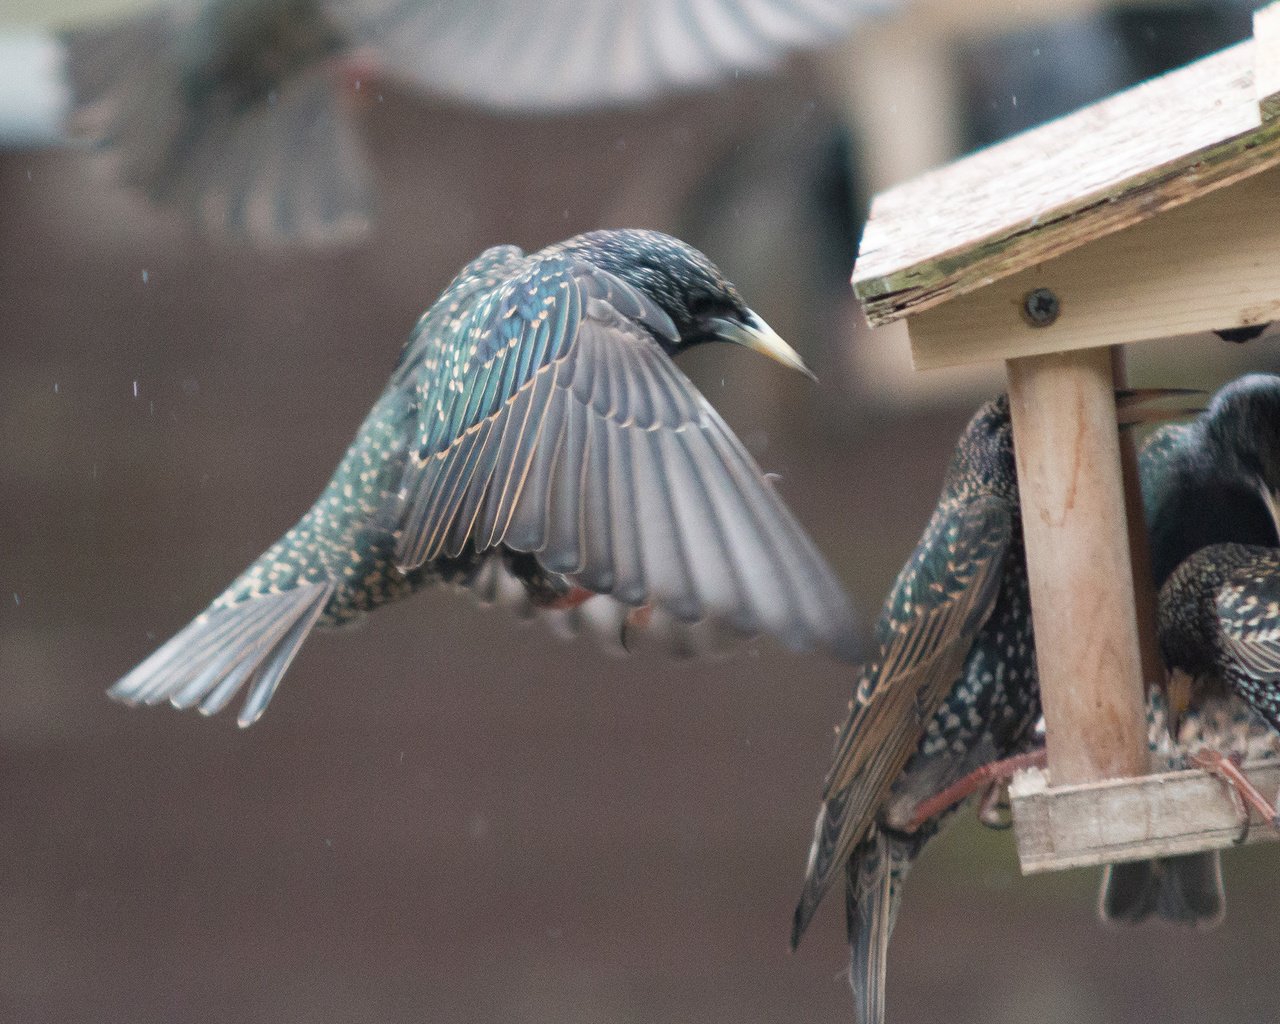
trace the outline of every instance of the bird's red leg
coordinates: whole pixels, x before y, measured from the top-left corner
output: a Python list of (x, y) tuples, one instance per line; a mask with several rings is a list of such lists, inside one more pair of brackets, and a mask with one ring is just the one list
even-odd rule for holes
[(910, 821), (905, 828), (905, 832), (914, 832), (926, 822), (943, 813), (985, 787), (997, 788), (1001, 784), (1007, 782), (1020, 769), (1032, 767), (1043, 767), (1046, 763), (1045, 748), (1040, 748), (1033, 751), (990, 763), (982, 766), (918, 805)]
[(1189, 757), (1189, 763), (1215, 775), (1226, 784), (1234, 802), (1241, 820), (1241, 830), (1235, 842), (1240, 845), (1247, 837), (1250, 825), (1249, 806), (1255, 810), (1275, 828), (1280, 828), (1280, 815), (1242, 771), (1240, 754), (1224, 755), (1220, 752), (1209, 748), (1202, 748), (1199, 752)]

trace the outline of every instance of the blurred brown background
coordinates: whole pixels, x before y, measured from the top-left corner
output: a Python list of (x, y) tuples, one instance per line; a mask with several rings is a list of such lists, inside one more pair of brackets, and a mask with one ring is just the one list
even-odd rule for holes
[[(272, 1021), (277, 1022), (777, 1022), (849, 1020), (840, 899), (831, 899), (797, 956), (785, 944), (834, 722), (843, 716), (852, 673), (835, 664), (752, 644), (716, 665), (676, 664), (649, 652), (614, 661), (587, 642), (565, 644), (443, 590), (400, 604), (341, 634), (318, 634), (306, 645), (263, 722), (243, 733), (228, 719), (114, 707), (101, 691), (198, 610), (310, 504), (382, 384), (408, 328), (465, 260), (500, 240), (534, 248), (591, 227), (648, 226), (678, 231), (705, 248), (824, 377), (820, 389), (740, 352), (700, 351), (686, 365), (747, 441), (848, 583), (867, 622), (924, 524), (957, 431), (998, 378), (906, 377), (902, 338), (861, 331), (846, 286), (856, 203), (880, 164), (875, 133), (850, 150), (842, 102), (819, 64), (797, 61), (783, 76), (634, 111), (557, 119), (504, 118), (374, 89), (363, 115), (382, 190), (379, 225), (367, 243), (335, 254), (260, 254), (206, 243), (126, 193), (75, 152), (0, 153), (0, 494), (0, 1022)], [(965, 820), (932, 845), (912, 877), (890, 954), (890, 1021), (1254, 1023), (1274, 1020), (1275, 848), (1228, 854), (1229, 920), (1214, 934), (1102, 930), (1094, 921), (1095, 872), (1021, 879), (1009, 840)], [(1137, 382), (1210, 385), (1247, 367), (1280, 367), (1273, 340), (1241, 348), (1207, 338), (1187, 342), (1177, 362), (1134, 361)], [(1000, 34), (951, 45), (965, 118), (955, 134), (979, 142), (986, 93), (962, 68), (999, 64)], [(1118, 21), (1086, 22), (1121, 54), (1135, 52)], [(1221, 43), (1213, 33), (1185, 22), (1204, 50)]]

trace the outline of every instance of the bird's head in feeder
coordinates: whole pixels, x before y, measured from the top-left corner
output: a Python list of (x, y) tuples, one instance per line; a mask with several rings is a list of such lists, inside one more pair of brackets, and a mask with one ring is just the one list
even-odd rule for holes
[(1277, 532), (1277, 542), (1280, 543), (1280, 375), (1256, 373), (1243, 376), (1223, 387), (1215, 396), (1203, 420), (1212, 447), (1220, 458), (1219, 471), (1248, 480), (1254, 485), (1267, 508)]
[(612, 230), (585, 233), (554, 247), (552, 251), (571, 254), (618, 278), (652, 298), (673, 323), (676, 332), (657, 330), (654, 338), (672, 355), (699, 344), (716, 341), (742, 345), (816, 380), (801, 358), (763, 319), (745, 304), (738, 292), (717, 267), (699, 251), (673, 236), (650, 230)]

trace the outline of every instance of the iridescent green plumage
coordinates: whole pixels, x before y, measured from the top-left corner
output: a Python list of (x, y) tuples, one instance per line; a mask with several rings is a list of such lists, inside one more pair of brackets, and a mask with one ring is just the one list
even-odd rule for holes
[(834, 763), (826, 779), (802, 893), (793, 920), (792, 943), (796, 944), (826, 892), (838, 878), (844, 877), (856, 1021), (877, 1024), (882, 1020), (887, 946), (905, 877), (915, 857), (942, 825), (943, 814), (908, 832), (918, 805), (985, 763), (1020, 753), (1033, 744), (1040, 705), (1008, 405), (1003, 396), (978, 411), (960, 439), (937, 506), (921, 539), (885, 602), (877, 630), (878, 654), (859, 675), (848, 721), (840, 731)]
[(670, 358), (687, 346), (722, 338), (762, 349), (792, 365), (799, 360), (750, 310), (704, 255), (655, 231), (589, 233), (529, 257), (509, 245), (489, 250), (465, 268), (415, 327), (389, 382), (319, 499), (300, 521), (182, 632), (112, 688), (112, 695), (131, 703), (161, 701), (216, 712), (247, 684), (242, 725), (259, 716), (310, 626), (339, 624), (434, 581), (459, 582), (490, 599), (510, 577), (531, 606), (552, 607), (596, 594), (625, 609), (648, 606), (679, 630), (704, 624), (742, 634), (770, 633), (795, 649), (821, 649), (852, 658), (855, 628), (846, 596), (833, 574), (738, 440)]

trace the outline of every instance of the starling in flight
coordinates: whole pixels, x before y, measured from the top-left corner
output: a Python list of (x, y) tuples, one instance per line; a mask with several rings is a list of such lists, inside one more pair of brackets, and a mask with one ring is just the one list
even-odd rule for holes
[(1040, 706), (1008, 402), (1003, 396), (981, 407), (960, 439), (937, 506), (923, 536), (887, 598), (877, 628), (878, 654), (860, 673), (849, 718), (839, 734), (834, 764), (827, 776), (802, 893), (794, 918), (791, 944), (795, 947), (824, 894), (838, 876), (844, 876), (856, 1020), (861, 1024), (881, 1024), (887, 947), (906, 872), (925, 844), (940, 828), (946, 813), (916, 822), (917, 806), (986, 763), (1022, 753), (1033, 745)]
[(805, 366), (702, 254), (674, 238), (651, 231), (599, 231), (576, 237), (528, 256), (510, 245), (491, 248), (466, 267), (415, 326), (384, 391), (316, 504), (195, 620), (110, 689), (111, 695), (129, 704), (162, 702), (216, 713), (246, 686), (241, 726), (260, 716), (289, 663), (313, 626), (339, 624), (436, 580), (467, 585), (484, 597), (514, 577), (534, 608), (567, 608), (598, 594), (629, 609), (651, 608), (681, 625), (707, 622), (739, 634), (769, 633), (794, 650), (822, 649), (848, 661), (855, 657), (855, 625), (847, 597), (826, 563), (731, 430), (670, 358), (688, 347), (711, 341), (741, 343), (800, 371)]
[[(1165, 425), (1151, 434), (1139, 453), (1139, 471), (1150, 544), (1154, 584), (1160, 589), (1161, 643), (1167, 669), (1179, 667), (1168, 658), (1178, 647), (1166, 644), (1165, 634), (1176, 627), (1175, 620), (1163, 621), (1179, 607), (1173, 595), (1185, 595), (1206, 568), (1203, 558), (1167, 596), (1176, 568), (1207, 545), (1235, 544), (1277, 546), (1277, 495), (1280, 491), (1280, 376), (1251, 373), (1220, 388), (1207, 410), (1191, 423)], [(1104, 876), (1099, 911), (1105, 920), (1136, 923), (1154, 915), (1171, 921), (1209, 928), (1222, 920), (1224, 904), (1219, 855), (1214, 851), (1109, 866)]]
[(789, 51), (836, 40), (864, 16), (895, 7), (893, 0), (597, 0), (586, 3), (539, 0), (203, 0), (190, 4), (173, 4), (105, 26), (66, 33), (67, 67), (73, 98), (72, 129), (115, 154), (123, 180), (156, 201), (174, 205), (201, 227), (267, 245), (289, 240), (322, 243), (354, 236), (366, 229), (372, 204), (371, 174), (351, 106), (354, 96), (342, 96), (340, 68), (370, 64), (374, 74), (492, 108), (550, 112), (641, 102), (669, 91), (699, 87), (734, 74), (768, 69)]

